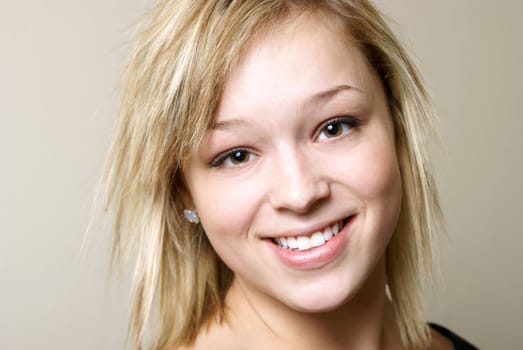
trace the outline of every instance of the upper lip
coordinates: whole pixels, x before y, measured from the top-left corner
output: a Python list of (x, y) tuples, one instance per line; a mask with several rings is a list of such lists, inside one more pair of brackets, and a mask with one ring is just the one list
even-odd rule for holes
[(334, 220), (322, 221), (315, 225), (300, 229), (284, 230), (281, 232), (269, 235), (265, 235), (261, 238), (273, 238), (290, 237), (309, 236), (318, 231), (323, 231), (327, 227), (331, 226), (338, 222), (343, 221), (355, 215), (354, 213)]

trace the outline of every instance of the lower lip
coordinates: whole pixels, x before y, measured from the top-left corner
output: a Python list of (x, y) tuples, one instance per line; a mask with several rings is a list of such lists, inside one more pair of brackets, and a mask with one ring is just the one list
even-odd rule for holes
[(305, 270), (318, 269), (328, 264), (337, 258), (345, 246), (349, 236), (348, 232), (355, 217), (354, 215), (348, 219), (346, 223), (339, 233), (331, 238), (328, 242), (321, 246), (302, 251), (298, 250), (284, 249), (273, 243), (272, 240), (267, 240), (267, 243), (276, 255), (285, 265), (295, 269)]

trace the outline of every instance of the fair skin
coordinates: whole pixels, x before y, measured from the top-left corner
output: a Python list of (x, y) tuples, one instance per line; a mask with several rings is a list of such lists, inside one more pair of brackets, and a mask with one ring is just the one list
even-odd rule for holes
[[(358, 49), (347, 45), (333, 26), (320, 17), (301, 16), (278, 26), (253, 40), (228, 79), (215, 116), (215, 125), (207, 134), (203, 143), (191, 158), (184, 172), (189, 194), (188, 203), (197, 210), (208, 238), (217, 253), (234, 273), (235, 277), (226, 299), (227, 322), (212, 324), (202, 331), (193, 347), (200, 349), (403, 349), (385, 289), (386, 279), (384, 253), (396, 225), (401, 204), (401, 179), (395, 150), (394, 131), (381, 82)], [(288, 249), (289, 239), (299, 241), (299, 249)]]

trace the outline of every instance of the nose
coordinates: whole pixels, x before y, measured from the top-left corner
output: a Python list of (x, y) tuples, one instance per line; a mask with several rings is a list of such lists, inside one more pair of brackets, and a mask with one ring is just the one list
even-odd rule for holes
[(272, 191), (270, 197), (273, 208), (280, 210), (285, 209), (302, 214), (310, 210), (318, 202), (330, 196), (330, 188), (328, 182), (323, 175), (324, 173), (322, 167), (314, 164), (311, 158), (306, 153), (292, 152), (288, 152), (285, 157), (281, 157), (280, 160), (276, 165), (272, 175)]

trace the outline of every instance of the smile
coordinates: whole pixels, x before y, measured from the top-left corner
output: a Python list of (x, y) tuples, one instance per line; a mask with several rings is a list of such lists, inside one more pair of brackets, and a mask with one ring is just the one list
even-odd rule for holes
[(295, 236), (272, 238), (273, 242), (281, 248), (291, 250), (298, 250), (303, 251), (322, 246), (325, 244), (335, 236), (336, 236), (344, 225), (346, 220), (344, 219), (324, 228), (324, 229), (314, 232), (308, 236)]

